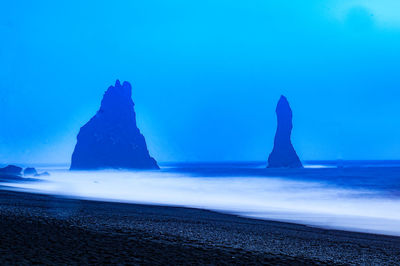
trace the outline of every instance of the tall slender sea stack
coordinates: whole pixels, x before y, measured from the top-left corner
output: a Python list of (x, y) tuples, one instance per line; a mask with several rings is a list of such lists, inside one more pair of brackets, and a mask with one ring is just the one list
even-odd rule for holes
[(131, 97), (132, 91), (131, 84), (125, 81), (122, 86), (118, 79), (113, 87), (111, 85), (105, 93), (101, 103), (100, 109), (94, 117), (86, 124), (81, 128), (77, 138), (77, 142), (72, 158), (70, 170), (84, 170), (114, 168), (135, 169), (159, 169), (157, 163), (149, 154), (144, 136), (140, 132), (136, 124), (136, 115), (134, 109), (134, 104)]
[(277, 105), (276, 111), (277, 119), (277, 129), (275, 137), (273, 150), (269, 156), (268, 161), (268, 168), (303, 168), (302, 164), (298, 156), (295, 151), (291, 142), (292, 122), (292, 111), (286, 97), (282, 95)]

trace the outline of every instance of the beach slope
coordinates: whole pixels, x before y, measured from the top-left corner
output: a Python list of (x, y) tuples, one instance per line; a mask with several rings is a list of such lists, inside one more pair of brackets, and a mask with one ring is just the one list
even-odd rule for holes
[(301, 225), (244, 218), (198, 209), (89, 201), (26, 193), (0, 190), (0, 264), (38, 263), (43, 264), (108, 264), (112, 263), (168, 265), (185, 264), (276, 264), (384, 264), (391, 265), (400, 263), (400, 238), (388, 236), (319, 229)]

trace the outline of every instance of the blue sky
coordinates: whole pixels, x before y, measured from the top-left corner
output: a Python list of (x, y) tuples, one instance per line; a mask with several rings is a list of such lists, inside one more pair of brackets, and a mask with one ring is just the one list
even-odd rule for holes
[(2, 38), (0, 45), (0, 162), (7, 163), (69, 162), (79, 128), (93, 116), (99, 107), (103, 92), (118, 79), (132, 82), (138, 123), (145, 136), (152, 155), (160, 161), (195, 161), (266, 160), (272, 147), (276, 124), (275, 107), (281, 93), (287, 96), (294, 113), (293, 143), (302, 159), (400, 159), (399, 89), (400, 85), (400, 18), (398, 14), (400, 3), (394, 0), (348, 1), (320, 0), (300, 1), (185, 1), (181, 0), (161, 1), (10, 1), (0, 4), (0, 31)]

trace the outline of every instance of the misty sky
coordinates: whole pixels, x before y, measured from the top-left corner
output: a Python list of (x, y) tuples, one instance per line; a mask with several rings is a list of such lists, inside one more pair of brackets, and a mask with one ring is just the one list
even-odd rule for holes
[(139, 1), (20, 1), (2, 1), (0, 12), (0, 163), (69, 162), (79, 128), (91, 118), (99, 108), (103, 92), (118, 79), (132, 82), (138, 125), (146, 138), (151, 154), (159, 161), (193, 161), (266, 160), (272, 146), (276, 125), (275, 106), (281, 94), (286, 95), (292, 107), (294, 115), (293, 143), (301, 159), (400, 159), (400, 0), (343, 1), (336, 0), (282, 1), (182, 0), (160, 1), (153, 0)]

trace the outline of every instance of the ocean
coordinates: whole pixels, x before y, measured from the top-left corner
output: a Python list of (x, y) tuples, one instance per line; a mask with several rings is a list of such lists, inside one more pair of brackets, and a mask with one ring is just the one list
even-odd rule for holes
[(67, 165), (43, 165), (38, 167), (38, 171), (47, 171), (52, 175), (39, 177), (35, 180), (29, 179), (22, 182), (2, 183), (16, 190), (92, 200), (188, 207), (207, 209), (242, 216), (260, 219), (297, 223), (315, 227), (400, 236), (400, 161), (305, 161), (303, 169), (267, 169), (265, 163), (259, 162), (193, 163), (163, 163), (159, 171), (123, 171), (115, 170), (93, 171), (69, 171)]

